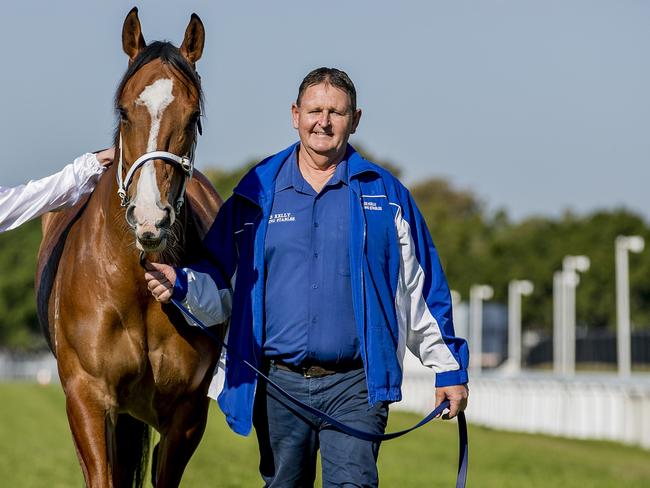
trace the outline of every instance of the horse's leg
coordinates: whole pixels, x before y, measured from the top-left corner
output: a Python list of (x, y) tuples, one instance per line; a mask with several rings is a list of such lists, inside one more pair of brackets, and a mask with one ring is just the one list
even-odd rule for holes
[(117, 416), (117, 422), (114, 428), (114, 437), (109, 445), (110, 452), (114, 487), (140, 487), (144, 485), (150, 445), (150, 429), (148, 425), (123, 412)]
[(178, 488), (185, 468), (200, 441), (206, 426), (209, 398), (202, 395), (200, 398), (193, 397), (181, 404), (174, 410), (173, 415), (169, 420), (167, 426), (161, 434), (160, 442), (156, 448), (156, 459), (155, 474), (156, 488)]
[(103, 400), (105, 397), (100, 390), (84, 379), (78, 378), (65, 382), (66, 408), (68, 419), (80, 464), (83, 472), (87, 488), (98, 488), (113, 487), (109, 463), (109, 455), (107, 445), (107, 436), (113, 435), (108, 430), (111, 423), (107, 421), (108, 412)]

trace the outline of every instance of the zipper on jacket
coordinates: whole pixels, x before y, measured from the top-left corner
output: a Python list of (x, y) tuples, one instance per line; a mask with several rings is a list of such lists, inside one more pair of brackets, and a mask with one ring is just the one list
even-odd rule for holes
[[(248, 196), (238, 192), (235, 192), (236, 195), (254, 204), (260, 210), (253, 220), (260, 218), (259, 224), (253, 235), (253, 260), (255, 264), (264, 268), (265, 263), (256, 263), (257, 253), (256, 245), (257, 235), (261, 226), (264, 226), (264, 241), (266, 238), (266, 234), (268, 226), (268, 221), (272, 205), (268, 209), (268, 214), (265, 210), (266, 198), (262, 202), (254, 200)], [(253, 420), (257, 391), (259, 384), (259, 379), (256, 374), (253, 384), (253, 393), (251, 397), (251, 403), (249, 406), (249, 412), (251, 412), (251, 424)], [(261, 369), (263, 362), (263, 356), (259, 358), (254, 355), (255, 366)], [(260, 274), (259, 278), (263, 284), (259, 285), (263, 287), (265, 269), (257, 270)], [(252, 333), (252, 340), (255, 341), (255, 332), (254, 325), (251, 323)], [(255, 319), (255, 307), (253, 302), (253, 322)], [(262, 334), (264, 334), (264, 329), (265, 325), (262, 318)], [(264, 259), (264, 249), (262, 249), (262, 262)], [(264, 290), (261, 294), (263, 301), (264, 297)], [(257, 298), (257, 293), (255, 293), (253, 299)], [(254, 342), (251, 346), (255, 347)], [(259, 347), (263, 347), (262, 343)]]
[(367, 340), (368, 336), (367, 327), (367, 321), (365, 293), (365, 275), (363, 265), (363, 261), (365, 252), (367, 235), (367, 225), (363, 202), (363, 196), (359, 195), (360, 212), (362, 220), (363, 228), (361, 251), (359, 254), (359, 269), (361, 281), (361, 306), (363, 321), (363, 332), (364, 348), (366, 359), (364, 363), (364, 369), (368, 393), (370, 394), (370, 389), (368, 383), (368, 349)]

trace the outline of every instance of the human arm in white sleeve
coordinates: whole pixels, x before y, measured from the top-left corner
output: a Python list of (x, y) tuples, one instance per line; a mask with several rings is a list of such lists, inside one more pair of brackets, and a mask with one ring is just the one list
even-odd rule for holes
[(28, 221), (49, 212), (72, 206), (83, 196), (93, 191), (100, 176), (112, 159), (112, 148), (97, 154), (87, 153), (77, 158), (57, 173), (41, 179), (29, 181), (28, 183), (14, 187), (0, 187), (0, 232), (11, 230)]

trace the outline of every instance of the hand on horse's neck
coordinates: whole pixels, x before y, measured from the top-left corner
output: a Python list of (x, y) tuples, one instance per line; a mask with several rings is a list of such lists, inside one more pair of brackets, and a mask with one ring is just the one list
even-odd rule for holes
[(333, 160), (325, 159), (318, 161), (313, 158), (305, 151), (298, 150), (298, 166), (302, 175), (310, 186), (318, 193), (319, 193), (335, 173), (338, 163), (343, 159), (342, 155), (337, 157)]

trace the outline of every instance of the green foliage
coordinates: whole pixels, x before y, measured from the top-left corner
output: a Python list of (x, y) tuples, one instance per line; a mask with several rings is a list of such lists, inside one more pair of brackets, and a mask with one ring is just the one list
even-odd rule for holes
[[(468, 485), (489, 488), (541, 487), (592, 488), (644, 487), (650, 485), (650, 465), (647, 461), (648, 451), (612, 443), (581, 441), (494, 431), (469, 425), (470, 457)], [(65, 401), (59, 386), (44, 387), (26, 384), (0, 384), (0, 437), (6, 442), (0, 443), (0, 478), (4, 487), (23, 488), (39, 486), (58, 487), (82, 486), (83, 482), (65, 415)], [(379, 455), (380, 486), (427, 487), (446, 487), (454, 485), (457, 456), (457, 428), (455, 423), (438, 420), (402, 438), (383, 443)], [(231, 488), (258, 486), (262, 484), (257, 471), (259, 457), (254, 434), (246, 438), (235, 435), (227, 427), (223, 416), (213, 402), (204, 438), (186, 470), (181, 486), (188, 488), (210, 487)], [(392, 411), (387, 431), (396, 431), (413, 425), (421, 418), (416, 415)], [(323, 486), (318, 479), (315, 486)]]
[(34, 286), (34, 278), (38, 249), (41, 237), (40, 221), (32, 221), (16, 229), (0, 235), (0, 267), (3, 271), (0, 275), (0, 346), (23, 350), (43, 346), (44, 341), (41, 337), (36, 312)]
[[(581, 217), (568, 213), (558, 219), (543, 217), (531, 217), (512, 224), (503, 210), (490, 216), (471, 192), (454, 189), (446, 180), (431, 179), (412, 186), (411, 191), (428, 225), (439, 252), (451, 287), (459, 291), (467, 301), (470, 285), (477, 283), (491, 284), (495, 290), (495, 300), (506, 303), (508, 282), (513, 279), (530, 279), (535, 285), (535, 293), (526, 299), (523, 318), (524, 326), (550, 329), (552, 323), (553, 271), (561, 269), (563, 256), (583, 254), (591, 258), (591, 269), (582, 275), (576, 298), (577, 322), (592, 327), (614, 327), (615, 318), (614, 241), (617, 235), (642, 235), (650, 244), (650, 228), (641, 217), (627, 210), (599, 211)], [(637, 326), (650, 327), (650, 254), (646, 252), (639, 255), (630, 255), (630, 278), (632, 321)]]
[(449, 182), (441, 179), (429, 179), (411, 187), (413, 197), (426, 221), (439, 253), (444, 268), (452, 287), (463, 293), (474, 283), (482, 278), (481, 267), (489, 254), (490, 228), (484, 217), (482, 205), (471, 192), (454, 189)]
[(246, 164), (233, 170), (226, 170), (215, 168), (208, 168), (202, 171), (215, 187), (220, 196), (224, 199), (224, 201), (232, 195), (233, 190), (244, 175), (259, 161), (255, 160), (256, 161), (250, 161)]

